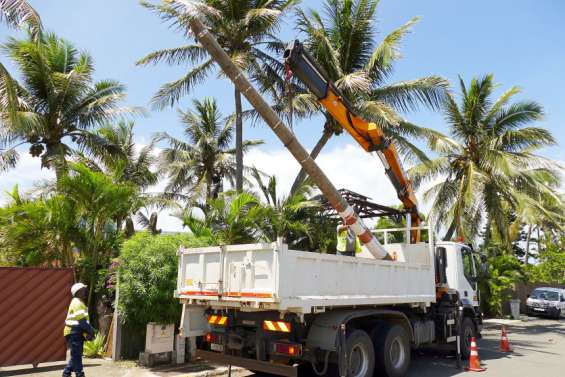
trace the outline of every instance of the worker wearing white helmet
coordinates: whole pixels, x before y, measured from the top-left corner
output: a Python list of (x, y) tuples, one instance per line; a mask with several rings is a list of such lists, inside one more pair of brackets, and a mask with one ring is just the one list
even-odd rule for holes
[(82, 358), (84, 341), (92, 339), (94, 335), (94, 330), (88, 320), (88, 309), (85, 303), (88, 296), (87, 286), (82, 283), (76, 283), (71, 288), (71, 293), (73, 298), (70, 304), (65, 322), (64, 334), (71, 356), (68, 363), (63, 372), (63, 377), (70, 377), (73, 371), (77, 377), (85, 377), (83, 369)]

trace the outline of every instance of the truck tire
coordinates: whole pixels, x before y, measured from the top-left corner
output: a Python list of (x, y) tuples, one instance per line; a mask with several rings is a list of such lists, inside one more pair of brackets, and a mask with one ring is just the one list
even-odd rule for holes
[(355, 330), (347, 336), (346, 344), (347, 350), (347, 359), (349, 363), (348, 374), (349, 377), (372, 377), (374, 372), (375, 364), (375, 355), (372, 341), (367, 333), (362, 330)]
[(468, 359), (470, 355), (470, 345), (472, 337), (476, 337), (475, 330), (475, 326), (472, 319), (468, 317), (464, 317), (461, 326), (461, 355), (462, 359)]
[(382, 326), (375, 339), (376, 371), (375, 376), (397, 377), (401, 377), (405, 376), (409, 368), (410, 364), (411, 351), (409, 338), (407, 333), (403, 326), (399, 325), (393, 325), (391, 326)]

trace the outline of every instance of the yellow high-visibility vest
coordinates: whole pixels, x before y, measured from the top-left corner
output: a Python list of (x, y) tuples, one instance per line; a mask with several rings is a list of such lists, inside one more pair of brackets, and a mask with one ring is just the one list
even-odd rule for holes
[(65, 321), (64, 336), (70, 335), (72, 326), (77, 326), (80, 320), (85, 319), (88, 321), (88, 309), (85, 303), (78, 298), (74, 297), (69, 306), (68, 313)]
[[(342, 252), (348, 251), (348, 242), (349, 233), (348, 229), (337, 230), (337, 248), (336, 246), (337, 251)], [(362, 249), (361, 244), (357, 236), (353, 235), (355, 239), (355, 244), (353, 245), (349, 245), (352, 248), (354, 248), (355, 254), (361, 253)]]

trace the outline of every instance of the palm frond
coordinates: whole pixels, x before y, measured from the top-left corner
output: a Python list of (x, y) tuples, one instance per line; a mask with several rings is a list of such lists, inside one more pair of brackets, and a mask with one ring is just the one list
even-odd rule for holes
[(196, 64), (203, 60), (207, 55), (206, 50), (199, 44), (193, 44), (184, 46), (154, 51), (136, 62), (136, 65), (155, 65), (161, 62), (165, 62), (169, 65), (179, 65), (188, 63), (192, 64)]
[(0, 22), (5, 21), (9, 26), (16, 27), (20, 27), (25, 24), (28, 25), (34, 39), (39, 38), (42, 31), (42, 22), (40, 17), (36, 10), (25, 0), (0, 0)]
[(212, 59), (208, 59), (203, 63), (193, 68), (183, 77), (175, 81), (163, 85), (153, 97), (151, 101), (154, 107), (158, 109), (162, 109), (168, 106), (174, 106), (180, 99), (182, 97), (190, 92), (193, 88), (195, 86), (203, 82), (215, 65), (214, 61)]
[(449, 84), (445, 79), (437, 76), (430, 76), (419, 79), (401, 82), (377, 88), (372, 91), (370, 97), (374, 100), (383, 102), (397, 110), (405, 112), (419, 110), (420, 104), (435, 110), (439, 109), (445, 100)]
[(412, 27), (419, 19), (418, 17), (414, 17), (403, 25), (387, 35), (380, 44), (376, 47), (366, 65), (365, 69), (374, 80), (381, 81), (391, 73), (393, 62), (399, 59), (400, 55), (399, 50), (399, 45), (403, 38), (410, 32)]

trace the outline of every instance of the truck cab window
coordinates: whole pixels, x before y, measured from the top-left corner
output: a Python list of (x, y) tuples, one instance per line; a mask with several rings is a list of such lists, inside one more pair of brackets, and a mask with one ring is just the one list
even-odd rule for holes
[(475, 272), (473, 257), (471, 250), (464, 248), (462, 251), (462, 255), (464, 274), (467, 279), (472, 286), (474, 286), (474, 279), (476, 275)]

